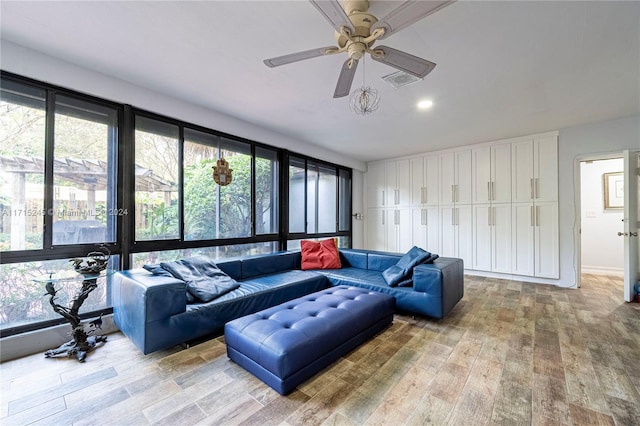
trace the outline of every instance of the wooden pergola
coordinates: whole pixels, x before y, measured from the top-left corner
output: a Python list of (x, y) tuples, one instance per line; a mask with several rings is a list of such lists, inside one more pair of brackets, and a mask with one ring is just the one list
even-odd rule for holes
[[(95, 211), (95, 194), (97, 190), (106, 190), (109, 186), (109, 164), (101, 160), (65, 158), (61, 159), (54, 159), (54, 173), (57, 179), (61, 179), (73, 183), (80, 189), (87, 191), (87, 211)], [(25, 212), (27, 207), (26, 192), (26, 174), (43, 174), (45, 167), (43, 158), (27, 156), (2, 156), (0, 158), (0, 172), (11, 175), (11, 210)], [(170, 203), (171, 192), (176, 191), (176, 185), (163, 179), (155, 174), (153, 170), (135, 164), (135, 191), (163, 192), (166, 206)], [(12, 250), (24, 249), (27, 215), (11, 215), (11, 246)]]

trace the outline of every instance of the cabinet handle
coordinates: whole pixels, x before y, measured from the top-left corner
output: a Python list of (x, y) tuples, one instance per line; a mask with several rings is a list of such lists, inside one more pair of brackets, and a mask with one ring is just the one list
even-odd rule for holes
[(451, 185), (451, 201), (454, 202), (455, 202), (455, 185)]
[(382, 218), (381, 223), (383, 225), (385, 225), (385, 211), (382, 211), (381, 214), (381, 220)]
[(457, 183), (455, 186), (455, 202), (459, 202), (459, 186)]
[(394, 210), (394, 223), (395, 225), (399, 225), (399, 210)]
[(487, 199), (490, 200), (491, 200), (491, 182), (488, 181), (487, 184)]
[(454, 216), (455, 212), (453, 211), (456, 209), (452, 208), (451, 211), (451, 224), (454, 225), (455, 225), (455, 220)]
[(420, 201), (422, 204), (425, 203), (425, 187), (421, 187), (420, 192)]
[(394, 204), (397, 205), (399, 204), (399, 190), (397, 189), (395, 190), (394, 191)]
[(533, 228), (534, 225), (534, 217), (535, 213), (534, 210), (534, 206), (531, 206), (530, 209), (530, 223)]
[(534, 189), (533, 178), (530, 178), (530, 198), (532, 199), (536, 198), (534, 196)]
[(537, 227), (541, 226), (539, 224), (539, 215), (540, 217), (539, 210), (539, 206), (537, 206), (535, 207), (536, 211), (536, 217), (535, 222)]
[(491, 200), (495, 200), (495, 181), (492, 181), (491, 184)]
[(491, 226), (492, 225), (491, 216), (491, 207), (489, 207), (488, 210), (488, 226)]
[(382, 190), (382, 205), (384, 206), (386, 204), (385, 201), (385, 190)]
[(421, 225), (426, 225), (426, 211), (425, 209), (421, 209)]
[(535, 197), (537, 200), (539, 197), (539, 178), (535, 178)]

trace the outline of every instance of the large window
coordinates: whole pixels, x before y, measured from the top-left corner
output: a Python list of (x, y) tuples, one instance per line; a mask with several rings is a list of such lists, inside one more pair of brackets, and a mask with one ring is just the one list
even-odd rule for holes
[(44, 90), (30, 87), (13, 82), (3, 82), (0, 94), (0, 204), (1, 211), (0, 220), (0, 247), (2, 251), (43, 249), (43, 217), (46, 213), (44, 201), (45, 139), (46, 110), (45, 108), (46, 94)]
[[(351, 239), (351, 170), (346, 168), (199, 126), (0, 71), (0, 272), (0, 336), (5, 336), (63, 323), (63, 319), (51, 309), (42, 284), (33, 279), (60, 271), (71, 272), (70, 259), (86, 256), (103, 244), (111, 251), (110, 269), (129, 269), (152, 263), (198, 254), (220, 259), (298, 248), (301, 239), (336, 238), (340, 247), (349, 247)], [(83, 318), (111, 312), (110, 278), (99, 280), (99, 287), (83, 305), (80, 313)], [(216, 184), (212, 172), (222, 158), (232, 170), (232, 181), (227, 185)], [(60, 300), (71, 301), (76, 285), (69, 283), (57, 293)]]
[(55, 105), (54, 168), (53, 229), (53, 245), (112, 242), (116, 241), (116, 217), (125, 213), (117, 208), (116, 199), (116, 180), (117, 116), (115, 110), (64, 96), (57, 96)]
[(299, 247), (299, 239), (316, 239), (329, 236), (338, 237), (343, 247), (348, 246), (350, 239), (351, 215), (351, 174), (350, 170), (298, 156), (289, 156), (288, 163), (289, 228), (287, 248), (291, 249)]
[[(118, 108), (112, 105), (48, 88), (3, 78), (0, 93), (0, 253), (0, 329), (1, 333), (32, 329), (38, 324), (55, 324), (64, 321), (50, 307), (41, 282), (35, 282), (34, 278), (48, 274), (71, 269), (69, 260), (95, 250), (95, 244), (108, 244), (113, 252), (109, 267), (117, 269), (120, 258), (117, 245), (118, 217), (126, 213), (117, 206)], [(109, 283), (105, 282), (83, 305), (81, 314), (86, 315), (110, 308)], [(71, 300), (76, 292), (74, 284), (64, 284), (55, 296), (60, 301)]]
[(136, 116), (135, 140), (135, 240), (148, 240), (179, 239), (178, 199), (177, 185), (178, 179), (178, 154), (179, 128), (174, 125), (140, 116)]

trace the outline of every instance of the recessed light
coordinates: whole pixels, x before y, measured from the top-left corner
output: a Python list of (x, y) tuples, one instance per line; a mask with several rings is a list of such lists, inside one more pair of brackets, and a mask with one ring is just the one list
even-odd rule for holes
[(420, 109), (427, 109), (432, 107), (433, 105), (433, 101), (429, 100), (424, 100), (419, 102), (418, 101), (417, 107)]

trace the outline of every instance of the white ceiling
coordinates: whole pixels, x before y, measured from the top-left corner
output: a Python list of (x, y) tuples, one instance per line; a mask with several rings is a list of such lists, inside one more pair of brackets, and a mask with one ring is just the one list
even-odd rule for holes
[[(526, 1), (459, 1), (392, 36), (381, 43), (433, 61), (438, 67), (421, 82), (394, 90), (379, 78), (396, 71), (382, 64), (366, 60), (366, 83), (379, 89), (382, 98), (379, 110), (364, 118), (349, 111), (348, 98), (332, 99), (334, 88), (345, 54), (322, 57), (271, 69), (262, 64), (262, 59), (334, 44), (333, 29), (310, 3), (303, 1), (273, 1), (127, 2), (27, 2), (3, 0), (0, 4), (2, 39), (253, 123), (303, 141), (316, 144), (358, 160), (367, 161), (535, 133), (640, 113), (640, 2), (587, 1), (546, 2)], [(371, 1), (370, 12), (381, 18), (400, 3)], [(422, 99), (433, 99), (434, 107), (427, 111), (416, 110), (416, 102)], [(362, 83), (362, 66), (354, 79), (354, 88)]]

